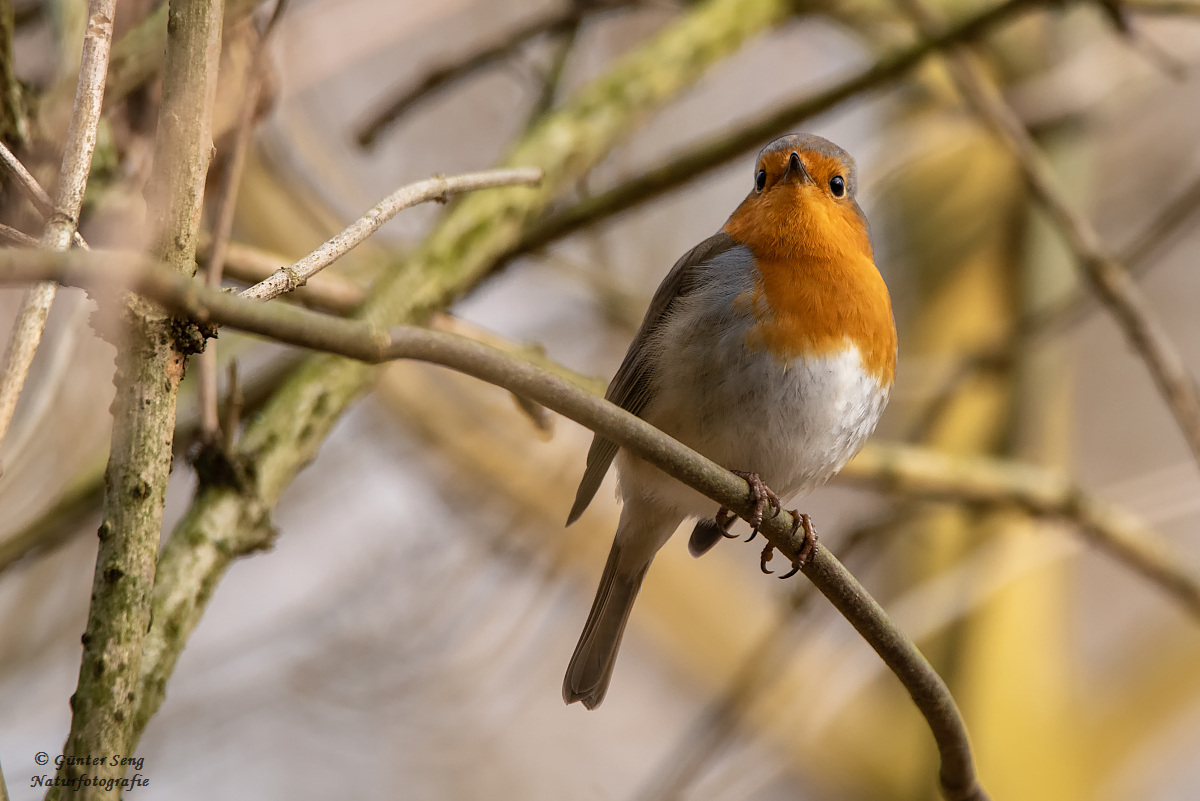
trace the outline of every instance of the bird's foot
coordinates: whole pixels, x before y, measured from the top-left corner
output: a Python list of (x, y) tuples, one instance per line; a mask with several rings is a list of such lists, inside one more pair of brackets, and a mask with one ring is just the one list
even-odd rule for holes
[(722, 538), (733, 538), (737, 536), (729, 533), (729, 529), (736, 518), (726, 507), (722, 506), (713, 518), (706, 518), (698, 521), (689, 539), (688, 548), (692, 556), (697, 558), (707, 552)]
[[(780, 577), (780, 579), (790, 578), (803, 568), (814, 551), (818, 540), (818, 536), (809, 515), (799, 513), (796, 509), (789, 512), (794, 518), (792, 533), (794, 536), (801, 527), (804, 531), (804, 543), (796, 560), (792, 562), (792, 570)], [(767, 564), (773, 556), (774, 546), (768, 541), (762, 552), (760, 559), (760, 568), (764, 573), (771, 574), (774, 572), (767, 568)]]
[(746, 542), (752, 541), (760, 529), (767, 507), (771, 508), (773, 516), (777, 515), (781, 509), (780, 501), (777, 495), (765, 484), (757, 473), (733, 470), (732, 472), (742, 478), (748, 483), (750, 490), (750, 498), (756, 509), (749, 520), (752, 531)]

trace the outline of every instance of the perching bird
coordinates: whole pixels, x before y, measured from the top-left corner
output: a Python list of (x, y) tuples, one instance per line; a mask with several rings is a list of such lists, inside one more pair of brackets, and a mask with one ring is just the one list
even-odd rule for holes
[[(856, 201), (857, 177), (853, 159), (835, 144), (815, 135), (795, 134), (770, 142), (757, 157), (754, 188), (719, 231), (678, 260), (657, 290), (639, 330), (607, 392), (606, 398), (748, 480), (759, 523), (765, 505), (778, 509), (778, 498), (810, 492), (840, 470), (875, 429), (893, 384), (897, 343), (889, 292), (874, 263), (866, 220)], [(597, 594), (564, 678), (563, 700), (595, 708), (605, 697), (631, 607), (654, 556), (685, 518), (701, 517), (688, 546), (695, 557), (712, 548), (732, 523), (723, 507), (713, 519), (711, 501), (597, 434), (567, 525), (583, 514), (615, 456), (623, 509)], [(816, 540), (807, 516), (796, 515), (804, 523), (807, 552)]]

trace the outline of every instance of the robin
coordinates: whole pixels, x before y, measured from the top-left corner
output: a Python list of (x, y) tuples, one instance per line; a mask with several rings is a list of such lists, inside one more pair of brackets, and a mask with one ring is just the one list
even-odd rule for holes
[[(773, 140), (757, 156), (753, 188), (719, 231), (681, 257), (659, 286), (638, 332), (607, 391), (606, 398), (746, 479), (756, 511), (750, 520), (753, 538), (768, 507), (777, 514), (781, 497), (807, 494), (840, 470), (873, 431), (888, 400), (894, 378), (897, 338), (888, 290), (875, 265), (866, 219), (856, 200), (856, 164), (846, 151), (818, 135), (796, 134)], [(701, 556), (725, 535), (734, 520), (723, 507), (712, 518), (710, 500), (596, 435), (567, 525), (583, 514), (615, 457), (623, 506), (617, 531), (591, 610), (563, 680), (563, 700), (595, 709), (605, 696), (631, 607), (655, 554), (685, 519), (700, 517), (688, 545), (693, 556)], [(793, 512), (805, 535), (805, 547), (791, 576), (815, 546), (816, 534), (807, 516)]]

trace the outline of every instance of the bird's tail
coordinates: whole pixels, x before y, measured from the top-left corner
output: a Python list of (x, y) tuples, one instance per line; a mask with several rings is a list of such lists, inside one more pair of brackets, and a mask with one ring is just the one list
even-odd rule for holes
[(649, 560), (630, 570), (622, 562), (620, 539), (614, 542), (586, 623), (567, 670), (563, 686), (563, 698), (567, 704), (581, 700), (588, 709), (595, 709), (602, 701), (609, 685), (623, 633), (635, 600), (649, 566)]
[(563, 686), (563, 698), (569, 704), (580, 700), (591, 710), (602, 702), (609, 684), (624, 630), (637, 595), (654, 556), (674, 532), (684, 517), (675, 509), (636, 497), (625, 499), (617, 532), (588, 618), (567, 670)]

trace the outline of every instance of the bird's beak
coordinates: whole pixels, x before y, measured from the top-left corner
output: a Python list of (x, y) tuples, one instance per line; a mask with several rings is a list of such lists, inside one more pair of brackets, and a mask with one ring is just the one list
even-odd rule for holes
[(805, 166), (797, 153), (793, 152), (790, 157), (787, 169), (782, 179), (782, 182), (793, 181), (797, 183), (811, 183), (812, 180)]

